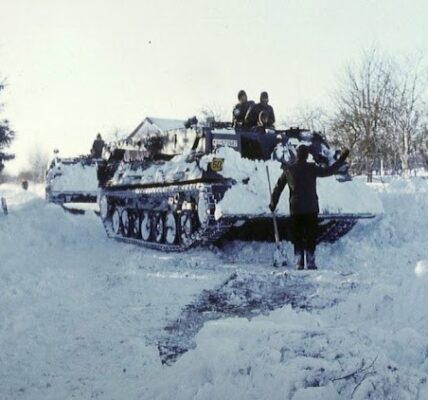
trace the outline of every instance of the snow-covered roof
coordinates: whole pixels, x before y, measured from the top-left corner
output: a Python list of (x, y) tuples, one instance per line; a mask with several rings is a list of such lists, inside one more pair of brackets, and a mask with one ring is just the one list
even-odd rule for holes
[(158, 118), (148, 117), (146, 119), (154, 125), (156, 125), (160, 130), (165, 131), (177, 129), (181, 129), (185, 128), (185, 124), (184, 126), (185, 121), (173, 119)]
[(139, 133), (142, 133), (145, 126), (149, 125), (156, 130), (163, 132), (178, 129), (185, 129), (185, 121), (183, 120), (172, 119), (152, 117), (146, 117), (128, 137), (127, 140), (132, 138)]

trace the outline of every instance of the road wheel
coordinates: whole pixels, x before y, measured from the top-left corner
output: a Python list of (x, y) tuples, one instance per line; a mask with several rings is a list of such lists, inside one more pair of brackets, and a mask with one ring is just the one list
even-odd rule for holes
[(142, 237), (141, 236), (140, 230), (141, 224), (141, 215), (139, 215), (137, 211), (136, 212), (132, 214), (131, 221), (131, 230), (130, 230), (133, 237), (138, 238)]
[(170, 211), (166, 214), (165, 221), (165, 239), (166, 243), (171, 244), (176, 244), (178, 241), (179, 234), (178, 233), (178, 227), (176, 214), (172, 211)]
[(194, 224), (194, 216), (192, 212), (182, 212), (179, 219), (180, 232), (180, 236), (183, 243), (185, 243), (190, 240), (195, 229)]
[(163, 242), (165, 235), (165, 229), (164, 216), (160, 213), (155, 216), (154, 233), (154, 238), (157, 243), (159, 243)]
[(152, 221), (151, 219), (148, 211), (144, 211), (141, 215), (140, 224), (140, 228), (141, 236), (144, 241), (149, 241), (151, 236), (152, 225)]
[(128, 237), (130, 233), (130, 214), (125, 208), (122, 212), (121, 216), (121, 220), (122, 230), (124, 236)]
[(199, 220), (201, 224), (201, 225), (207, 222), (209, 217), (208, 198), (206, 194), (201, 192), (199, 196), (197, 207), (197, 211)]
[(112, 217), (112, 226), (113, 232), (117, 235), (119, 235), (121, 232), (121, 216), (119, 210), (116, 208), (115, 207)]
[(109, 206), (107, 196), (103, 195), (102, 195), (99, 201), (100, 216), (104, 221), (109, 215)]

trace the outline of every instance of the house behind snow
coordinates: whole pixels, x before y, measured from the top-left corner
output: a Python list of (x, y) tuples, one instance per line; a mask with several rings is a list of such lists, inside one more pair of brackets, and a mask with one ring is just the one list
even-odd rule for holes
[(134, 130), (126, 139), (129, 142), (137, 143), (139, 142), (143, 144), (150, 138), (157, 137), (162, 138), (162, 148), (161, 153), (167, 155), (174, 155), (183, 153), (186, 150), (191, 148), (196, 138), (196, 131), (192, 128), (186, 128), (184, 120), (171, 119), (150, 117), (146, 117)]

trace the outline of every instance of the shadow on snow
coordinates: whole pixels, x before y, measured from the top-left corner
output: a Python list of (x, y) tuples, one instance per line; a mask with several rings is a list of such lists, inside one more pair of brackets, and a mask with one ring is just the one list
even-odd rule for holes
[(194, 338), (203, 326), (205, 322), (224, 318), (237, 317), (251, 318), (262, 314), (267, 314), (271, 311), (289, 304), (292, 308), (311, 309), (308, 299), (315, 291), (314, 285), (308, 283), (304, 276), (292, 276), (281, 273), (260, 274), (240, 273), (235, 272), (217, 288), (203, 291), (194, 302), (184, 307), (178, 318), (166, 326), (163, 334), (158, 341), (158, 348), (160, 357), (163, 364), (170, 365), (176, 361), (179, 356), (196, 346)]

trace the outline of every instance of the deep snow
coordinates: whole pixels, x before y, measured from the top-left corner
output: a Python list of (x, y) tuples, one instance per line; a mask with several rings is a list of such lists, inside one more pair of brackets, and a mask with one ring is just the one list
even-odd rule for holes
[[(90, 213), (76, 216), (42, 200), (43, 190), (37, 186), (27, 193), (12, 185), (0, 185), (0, 195), (8, 199), (9, 216), (0, 215), (0, 399), (7, 399), (254, 399), (428, 399), (428, 215), (428, 180), (420, 178), (391, 180), (388, 184), (374, 183), (385, 212), (383, 218), (374, 223), (357, 225), (349, 234), (333, 245), (320, 245), (317, 252), (320, 270), (315, 272), (291, 271), (283, 278), (270, 266), (273, 244), (233, 242), (220, 249), (198, 249), (182, 254), (164, 254), (107, 240), (97, 215)], [(167, 327), (186, 319), (186, 306), (199, 304), (205, 293), (219, 293), (219, 288), (226, 292), (227, 304), (246, 310), (243, 314), (224, 313), (212, 318), (209, 309), (196, 329), (184, 330), (188, 336), (181, 341), (190, 349), (168, 366), (162, 364), (158, 348), (165, 338)], [(290, 281), (302, 280), (301, 297), (296, 300), (306, 307), (286, 301), (269, 309), (260, 306), (270, 295), (268, 288), (279, 288), (277, 279), (282, 279), (285, 292)], [(234, 273), (239, 284), (224, 285)]]

